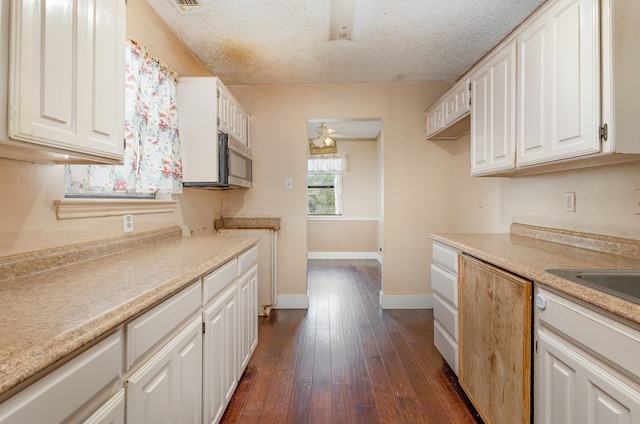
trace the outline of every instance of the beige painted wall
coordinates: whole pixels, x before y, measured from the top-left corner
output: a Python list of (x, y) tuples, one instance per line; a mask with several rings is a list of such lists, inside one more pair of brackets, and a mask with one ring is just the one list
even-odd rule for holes
[[(274, 86), (234, 86), (229, 88), (251, 114), (254, 161), (254, 188), (241, 198), (226, 197), (223, 201), (223, 213), (228, 214), (280, 216), (284, 223), (279, 235), (278, 285), (280, 294), (306, 294), (307, 223), (306, 214), (306, 120), (310, 118), (382, 118), (384, 194), (384, 235), (382, 240), (384, 252), (383, 278), (385, 294), (431, 294), (427, 259), (432, 254), (428, 234), (435, 231), (452, 231), (454, 222), (452, 212), (453, 198), (451, 172), (453, 155), (436, 144), (424, 141), (424, 110), (447, 90), (449, 83), (390, 83), (378, 84), (349, 84)], [(284, 178), (293, 178), (294, 188), (290, 191), (284, 191)]]
[[(122, 235), (122, 217), (57, 220), (52, 201), (63, 198), (63, 167), (37, 164), (0, 159), (0, 198), (4, 199), (0, 205), (0, 256), (50, 247), (87, 241)], [(182, 75), (210, 75), (200, 63), (168, 29), (144, 0), (130, 0), (127, 9), (127, 35), (149, 48), (150, 53), (160, 58)], [(213, 218), (220, 215), (222, 195), (216, 193), (185, 189), (184, 194), (175, 196), (179, 203), (175, 213), (134, 215), (134, 228), (136, 232), (174, 225), (181, 225), (185, 234), (213, 233)]]
[(377, 252), (377, 223), (380, 213), (380, 201), (381, 193), (378, 174), (378, 147), (376, 141), (338, 141), (338, 155), (345, 156), (347, 161), (347, 169), (343, 174), (343, 197), (344, 213), (342, 217), (328, 218), (316, 218), (310, 217), (308, 222), (307, 247), (309, 252)]
[(378, 184), (377, 153), (377, 141), (343, 141), (338, 144), (338, 154), (346, 156), (347, 160), (347, 169), (343, 174), (343, 195), (344, 217), (349, 218), (357, 217), (376, 218), (380, 216), (380, 192)]
[[(636, 189), (640, 188), (640, 163), (591, 168), (517, 178), (473, 178), (469, 176), (469, 137), (465, 136), (452, 143), (455, 153), (455, 232), (508, 232), (510, 223), (515, 222), (631, 238), (640, 240), (640, 215), (635, 214), (637, 194)], [(576, 192), (576, 212), (563, 212), (563, 192)], [(478, 198), (481, 194), (483, 207), (478, 208)]]
[(377, 220), (331, 220), (327, 221), (319, 220), (309, 220), (307, 227), (307, 248), (309, 252), (376, 252), (377, 248)]

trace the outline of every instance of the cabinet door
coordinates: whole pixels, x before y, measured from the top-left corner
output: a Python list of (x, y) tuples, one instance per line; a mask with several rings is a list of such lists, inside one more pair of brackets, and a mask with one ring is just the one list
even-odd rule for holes
[(471, 76), (471, 175), (478, 175), (515, 168), (515, 93), (515, 62), (516, 48), (513, 42), (498, 51)]
[(234, 126), (232, 114), (233, 112), (232, 108), (233, 102), (229, 93), (224, 85), (218, 84), (218, 111), (219, 127), (220, 131), (230, 134), (234, 135)]
[(537, 330), (536, 394), (535, 423), (549, 423), (578, 424), (582, 423), (601, 424), (616, 424), (640, 422), (640, 385), (617, 372), (604, 364), (600, 364), (572, 345), (569, 341), (543, 329)]
[(250, 147), (249, 136), (249, 116), (247, 112), (238, 104), (236, 106), (236, 129), (237, 137), (240, 142), (246, 146)]
[(217, 78), (209, 77), (186, 77), (180, 78), (177, 90), (177, 99), (179, 111), (178, 125), (180, 134), (183, 169), (183, 181), (187, 183), (198, 182), (219, 182), (219, 166), (218, 161), (211, 158), (218, 158), (218, 127), (217, 120), (219, 115), (218, 104)]
[(204, 382), (204, 422), (208, 424), (219, 422), (230, 399), (237, 385), (238, 376), (237, 317), (237, 285), (233, 284), (204, 311), (205, 332), (204, 341), (204, 368), (203, 372)]
[(439, 101), (435, 106), (427, 111), (426, 120), (426, 137), (427, 139), (432, 135), (444, 127), (444, 121), (443, 104)]
[(472, 258), (462, 255), (460, 260), (459, 279), (460, 288), (459, 323), (459, 369), (461, 385), (486, 423), (530, 423), (530, 389), (531, 317), (531, 298), (532, 283), (492, 266)]
[(141, 424), (201, 423), (202, 419), (202, 317), (198, 316), (127, 380), (127, 422)]
[(107, 162), (121, 161), (123, 155), (124, 75), (125, 8), (124, 0), (96, 0), (92, 1), (64, 0), (53, 2), (30, 0), (16, 0), (12, 5), (12, 37), (11, 78), (9, 98), (10, 112), (9, 135), (13, 138), (35, 144), (46, 150), (76, 154), (81, 157), (100, 158)]
[(258, 266), (254, 265), (239, 281), (239, 309), (240, 339), (239, 344), (240, 348), (239, 375), (244, 371), (257, 344), (257, 290)]
[(465, 115), (469, 112), (470, 108), (469, 95), (470, 97), (470, 87), (469, 89), (470, 80), (467, 78), (459, 82), (443, 100), (444, 116), (444, 126), (447, 126)]
[(521, 166), (547, 162), (552, 160), (572, 157), (600, 151), (598, 130), (600, 119), (599, 79), (598, 0), (560, 0), (544, 14), (530, 24), (517, 38), (518, 50), (518, 116), (517, 165)]

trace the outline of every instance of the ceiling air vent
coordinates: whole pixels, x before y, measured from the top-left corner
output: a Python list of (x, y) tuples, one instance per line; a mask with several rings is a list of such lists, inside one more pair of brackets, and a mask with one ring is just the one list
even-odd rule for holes
[(171, 2), (178, 10), (182, 14), (199, 14), (203, 13), (201, 6), (198, 0), (172, 0)]

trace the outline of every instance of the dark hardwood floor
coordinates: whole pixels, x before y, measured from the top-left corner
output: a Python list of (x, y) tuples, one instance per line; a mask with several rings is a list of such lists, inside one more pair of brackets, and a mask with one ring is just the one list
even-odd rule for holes
[(462, 393), (453, 374), (433, 345), (433, 310), (382, 310), (379, 305), (380, 265), (374, 260), (310, 260), (308, 268), (308, 287), (310, 306), (308, 310), (273, 310), (269, 317), (259, 317), (259, 343), (222, 420), (223, 423), (432, 423), (475, 423), (481, 421)]

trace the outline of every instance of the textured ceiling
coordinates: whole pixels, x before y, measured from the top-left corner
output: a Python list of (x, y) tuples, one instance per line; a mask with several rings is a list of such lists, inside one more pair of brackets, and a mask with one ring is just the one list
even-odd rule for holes
[(199, 6), (179, 7), (174, 0), (147, 0), (176, 35), (195, 53), (211, 72), (228, 84), (276, 84), (354, 82), (419, 81), (455, 81), (541, 4), (545, 0), (197, 0)]

